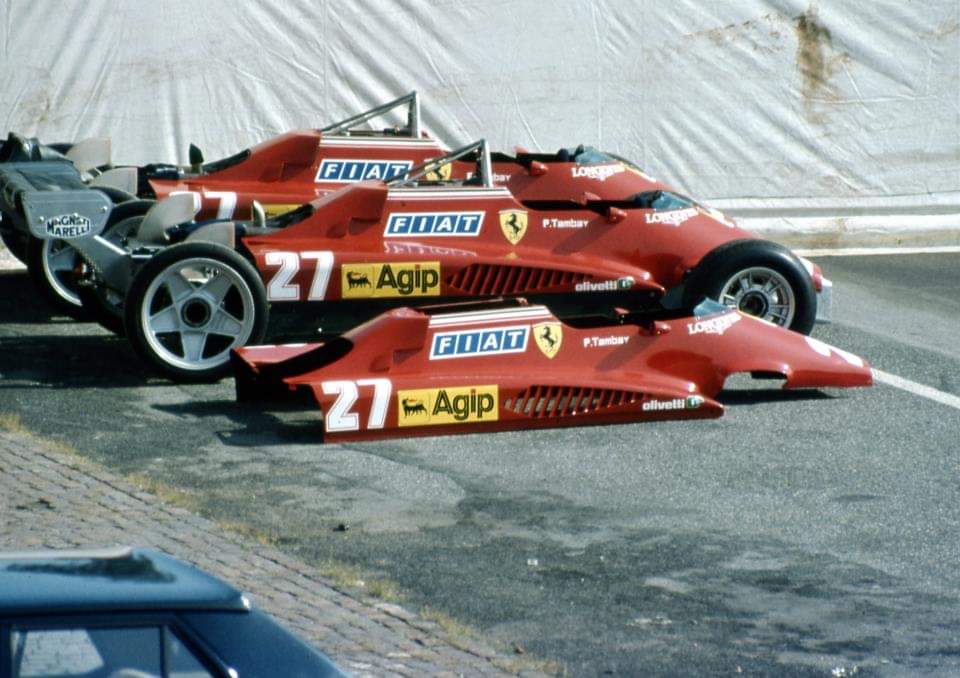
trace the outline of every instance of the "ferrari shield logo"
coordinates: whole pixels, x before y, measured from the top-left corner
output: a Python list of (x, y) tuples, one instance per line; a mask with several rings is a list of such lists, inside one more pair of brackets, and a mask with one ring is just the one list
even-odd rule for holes
[(528, 221), (526, 210), (509, 209), (499, 211), (500, 224), (503, 232), (508, 241), (514, 245), (520, 242), (526, 233)]
[(557, 322), (551, 322), (537, 324), (533, 326), (534, 337), (538, 347), (546, 357), (551, 359), (559, 352), (562, 342), (562, 325)]
[(447, 162), (426, 173), (425, 179), (429, 181), (447, 181), (450, 179), (452, 172), (452, 163)]

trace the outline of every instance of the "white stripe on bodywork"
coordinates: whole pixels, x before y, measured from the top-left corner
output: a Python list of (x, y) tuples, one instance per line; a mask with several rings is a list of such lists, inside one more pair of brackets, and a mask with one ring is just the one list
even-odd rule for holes
[(887, 247), (865, 248), (835, 248), (813, 249), (799, 249), (793, 250), (797, 256), (817, 257), (842, 256), (898, 255), (925, 254), (960, 253), (960, 246), (932, 246), (930, 247)]
[(471, 189), (465, 190), (454, 188), (436, 190), (412, 189), (391, 189), (388, 194), (388, 198), (407, 200), (426, 199), (443, 199), (458, 200), (466, 198), (491, 198), (510, 197), (511, 193), (507, 190), (502, 188), (480, 189)]
[(441, 315), (431, 317), (429, 325), (435, 327), (457, 325), (535, 319), (546, 317), (552, 317), (549, 311), (543, 306), (524, 309), (513, 309), (498, 311), (484, 311), (468, 313)]

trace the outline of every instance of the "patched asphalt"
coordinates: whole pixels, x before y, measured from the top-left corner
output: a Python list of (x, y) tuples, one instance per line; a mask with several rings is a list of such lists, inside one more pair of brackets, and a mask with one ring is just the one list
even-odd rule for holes
[[(495, 642), (563, 663), (573, 675), (727, 674), (826, 675), (835, 670), (872, 675), (960, 672), (960, 544), (960, 410), (884, 385), (862, 390), (786, 393), (768, 389), (771, 383), (739, 379), (722, 398), (728, 412), (717, 420), (465, 436), (342, 445), (317, 445), (319, 427), (314, 413), (264, 411), (234, 402), (232, 384), (177, 386), (152, 376), (124, 342), (91, 325), (51, 318), (22, 273), (0, 273), (0, 413), (17, 413), (30, 430), (66, 442), (117, 472), (146, 474), (195, 495), (205, 516), (249, 524), (272, 536), (281, 548), (314, 563), (331, 558), (398, 582), (412, 607), (430, 606), (480, 630)], [(960, 254), (821, 259), (820, 263), (836, 284), (836, 324), (816, 329), (815, 336), (866, 357), (877, 368), (954, 395), (960, 394)]]

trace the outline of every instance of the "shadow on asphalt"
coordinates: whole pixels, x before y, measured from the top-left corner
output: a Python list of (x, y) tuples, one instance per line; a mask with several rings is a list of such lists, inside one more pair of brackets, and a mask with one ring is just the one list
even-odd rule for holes
[(836, 397), (817, 389), (807, 389), (787, 390), (774, 387), (766, 389), (750, 389), (722, 390), (716, 399), (725, 406), (734, 406), (755, 405), (774, 402), (788, 402), (818, 400), (830, 400)]
[(323, 429), (319, 408), (308, 404), (276, 402), (258, 403), (239, 403), (233, 400), (207, 400), (172, 404), (154, 405), (155, 410), (174, 415), (207, 418), (224, 418), (244, 428), (214, 432), (223, 444), (235, 447), (268, 447), (274, 445), (301, 444), (317, 444), (323, 442)]
[(28, 337), (0, 338), (0, 372), (6, 380), (25, 381), (55, 388), (75, 389), (88, 387), (105, 388), (123, 388), (170, 383), (155, 378), (123, 338), (102, 334), (90, 335), (32, 335)]
[(22, 270), (15, 271), (0, 271), (0, 321), (6, 323), (11, 322), (28, 324), (41, 323), (48, 324), (52, 323), (61, 324), (74, 323), (74, 320), (54, 309), (47, 303), (31, 281), (27, 272)]

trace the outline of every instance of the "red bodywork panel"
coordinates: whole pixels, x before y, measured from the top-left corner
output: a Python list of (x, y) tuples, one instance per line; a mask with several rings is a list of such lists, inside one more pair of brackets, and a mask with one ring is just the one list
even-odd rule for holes
[(718, 417), (724, 409), (715, 399), (729, 374), (747, 372), (783, 375), (786, 388), (853, 387), (872, 384), (871, 368), (860, 357), (735, 311), (719, 311), (706, 316), (579, 328), (561, 322), (543, 306), (521, 306), (490, 311), (429, 315), (405, 307), (387, 312), (328, 344), (246, 347), (234, 352), (238, 398), (255, 399), (281, 387), (310, 394), (323, 412), (326, 440), (348, 440), (645, 421)]
[[(315, 212), (304, 220), (267, 235), (247, 236), (242, 241), (254, 258), (271, 302), (334, 301), (344, 299), (444, 297), (478, 297), (622, 291), (648, 292), (653, 299), (680, 283), (684, 274), (709, 251), (726, 242), (755, 237), (702, 207), (658, 211), (631, 207), (611, 216), (603, 201), (538, 203), (523, 200), (504, 187), (439, 186), (396, 189), (379, 182), (361, 182), (314, 201)], [(567, 191), (580, 179), (570, 176)], [(402, 275), (410, 284), (398, 282)]]
[[(418, 139), (380, 135), (360, 136), (326, 135), (316, 129), (289, 132), (255, 146), (244, 160), (222, 170), (176, 180), (151, 179), (150, 184), (159, 200), (177, 192), (194, 192), (201, 206), (196, 219), (249, 219), (252, 200), (260, 201), (269, 213), (276, 213), (311, 201), (330, 192), (361, 180), (386, 179), (447, 152), (443, 145), (428, 136)], [(527, 200), (579, 200), (586, 194), (593, 194), (598, 199), (625, 199), (638, 193), (672, 189), (621, 161), (589, 166), (568, 162), (540, 163), (546, 171), (531, 170), (529, 160), (500, 157), (492, 163), (494, 183), (508, 187), (516, 197)], [(450, 162), (450, 178), (465, 179), (473, 175), (475, 164), (467, 161)]]
[(149, 180), (159, 200), (175, 192), (194, 192), (200, 201), (200, 210), (196, 219), (249, 219), (252, 200), (260, 201), (269, 213), (281, 212), (292, 207), (301, 205), (356, 181), (363, 176), (370, 177), (386, 171), (393, 175), (400, 169), (404, 171), (427, 160), (444, 154), (448, 151), (434, 139), (384, 136), (326, 136), (318, 130), (300, 130), (289, 132), (250, 148), (250, 155), (240, 163), (219, 171), (178, 180)]

